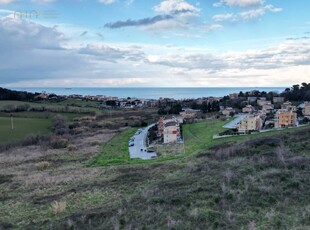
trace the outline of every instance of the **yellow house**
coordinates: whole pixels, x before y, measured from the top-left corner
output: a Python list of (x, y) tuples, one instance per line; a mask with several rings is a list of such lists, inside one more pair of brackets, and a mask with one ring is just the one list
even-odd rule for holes
[(223, 108), (222, 113), (223, 115), (228, 116), (233, 112), (234, 114), (235, 110), (233, 108), (229, 107), (228, 107), (224, 109)]
[(277, 114), (276, 112), (275, 123), (275, 128), (279, 128), (288, 127), (296, 126), (297, 119), (297, 115), (294, 111), (285, 109), (280, 109), (282, 110), (278, 110)]
[(253, 115), (248, 115), (241, 121), (238, 127), (238, 131), (239, 133), (243, 133), (245, 134), (250, 132), (251, 131), (257, 131), (261, 130), (263, 122), (261, 118), (259, 116)]
[(244, 113), (251, 113), (255, 111), (254, 107), (251, 105), (245, 105), (247, 106), (243, 108), (242, 111)]

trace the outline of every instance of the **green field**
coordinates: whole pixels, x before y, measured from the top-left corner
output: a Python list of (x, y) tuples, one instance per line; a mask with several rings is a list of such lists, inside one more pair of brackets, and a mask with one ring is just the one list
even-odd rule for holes
[(137, 128), (130, 128), (125, 130), (118, 134), (103, 146), (102, 149), (97, 157), (93, 160), (91, 164), (94, 165), (102, 165), (127, 164), (131, 161), (129, 156), (128, 143), (129, 139), (134, 135), (137, 130)]
[(6, 106), (13, 105), (11, 106), (29, 105), (35, 108), (44, 107), (47, 109), (66, 109), (64, 108), (79, 110), (84, 112), (95, 111), (99, 111), (99, 104), (92, 102), (89, 104), (90, 103), (73, 99), (71, 100), (66, 100), (59, 102), (27, 102), (21, 101), (1, 100), (0, 103), (0, 110), (4, 108)]
[(136, 159), (130, 159), (128, 149), (128, 141), (134, 133), (136, 129), (129, 129), (117, 135), (105, 145), (99, 154), (91, 163), (91, 165), (97, 166), (126, 164), (157, 163), (186, 157), (190, 155), (200, 153), (209, 150), (212, 146), (225, 143), (229, 144), (232, 143), (236, 143), (260, 137), (273, 136), (282, 133), (288, 133), (306, 128), (308, 126), (288, 129), (277, 130), (261, 133), (257, 133), (249, 135), (243, 135), (223, 138), (213, 139), (213, 135), (217, 134), (225, 130), (222, 126), (231, 121), (231, 119), (227, 120), (216, 120), (215, 119), (196, 123), (183, 125), (183, 130), (185, 153), (180, 146), (178, 154), (173, 154), (170, 156), (167, 154), (159, 154), (159, 158), (148, 161)]
[(7, 117), (0, 117), (0, 143), (17, 140), (25, 137), (30, 134), (46, 133), (51, 132), (51, 121), (47, 119), (41, 119), (21, 118), (14, 118), (13, 120), (14, 128), (12, 131), (11, 122), (11, 118)]
[(187, 124), (183, 126), (183, 133), (185, 142), (185, 146), (186, 154), (190, 154), (197, 153), (207, 150), (211, 147), (218, 144), (235, 142), (239, 142), (259, 137), (272, 136), (276, 135), (280, 133), (288, 133), (307, 128), (307, 126), (280, 130), (274, 130), (267, 132), (260, 133), (256, 133), (249, 135), (243, 135), (221, 138), (217, 139), (213, 139), (213, 135), (217, 134), (225, 130), (222, 126), (226, 124), (228, 121), (213, 120), (211, 121), (202, 122), (191, 124)]
[(47, 119), (51, 119), (57, 115), (60, 115), (64, 117), (69, 121), (73, 121), (74, 118), (83, 117), (81, 116), (86, 116), (85, 114), (75, 113), (65, 113), (47, 112), (28, 111), (22, 111), (24, 112), (20, 112), (8, 113), (0, 112), (0, 117), (9, 117), (12, 115), (13, 117), (24, 118), (30, 118)]
[(206, 120), (208, 121), (191, 124), (187, 124), (183, 125), (183, 132), (185, 148), (185, 152), (186, 154), (190, 154), (194, 153), (198, 151), (204, 150), (210, 147), (213, 143), (213, 135), (223, 131), (225, 130), (225, 129), (221, 127), (230, 121), (231, 120), (224, 120), (226, 121), (218, 120)]

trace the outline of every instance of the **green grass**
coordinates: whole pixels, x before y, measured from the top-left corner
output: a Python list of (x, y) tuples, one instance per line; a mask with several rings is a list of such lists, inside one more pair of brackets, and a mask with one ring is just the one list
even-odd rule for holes
[(208, 149), (213, 143), (213, 135), (223, 131), (225, 130), (225, 129), (221, 127), (230, 121), (229, 119), (229, 121), (225, 120), (226, 121), (218, 120), (207, 120), (209, 121), (191, 124), (187, 124), (183, 125), (183, 132), (185, 147), (185, 152), (186, 154), (190, 154), (203, 150)]
[(256, 133), (249, 135), (242, 135), (223, 138), (213, 139), (213, 135), (217, 134), (225, 130), (222, 126), (226, 124), (228, 121), (213, 120), (211, 121), (202, 122), (191, 124), (187, 124), (183, 126), (183, 132), (185, 143), (185, 150), (187, 155), (189, 154), (198, 153), (207, 150), (211, 147), (218, 144), (233, 142), (239, 142), (252, 139), (258, 137), (272, 136), (276, 135), (280, 133), (288, 133), (307, 128), (307, 126), (280, 130), (273, 130), (268, 132), (260, 133)]
[(25, 118), (29, 118), (46, 119), (50, 119), (56, 116), (56, 115), (60, 115), (64, 117), (69, 121), (73, 121), (75, 117), (76, 118), (86, 116), (85, 114), (75, 113), (65, 113), (47, 112), (28, 111), (22, 111), (24, 112), (20, 112), (8, 113), (0, 112), (0, 117), (10, 117), (10, 115), (13, 115), (14, 117)]
[(21, 139), (25, 137), (30, 134), (47, 133), (51, 131), (51, 121), (47, 119), (41, 119), (19, 118), (14, 118), (14, 128), (12, 131), (11, 124), (11, 118), (7, 117), (0, 117), (0, 143)]
[(51, 109), (65, 109), (66, 107), (69, 109), (76, 109), (80, 110), (84, 112), (97, 111), (99, 111), (99, 109), (96, 105), (96, 107), (92, 107), (94, 106), (92, 102), (89, 107), (84, 107), (86, 108), (75, 106), (68, 106), (66, 105), (74, 104), (82, 106), (84, 105), (84, 106), (88, 105), (88, 102), (82, 103), (78, 100), (71, 100), (67, 101), (67, 100), (60, 102), (48, 102), (44, 101), (40, 102), (29, 102), (19, 101), (5, 100), (1, 100), (0, 103), (0, 110), (4, 108), (5, 106), (10, 105), (16, 106), (25, 105), (27, 104), (35, 108), (43, 107)]
[(223, 138), (213, 139), (213, 135), (217, 134), (225, 130), (222, 126), (231, 121), (231, 119), (227, 120), (207, 120), (207, 121), (183, 125), (183, 130), (185, 154), (180, 144), (178, 154), (169, 155), (165, 153), (163, 154), (158, 154), (158, 158), (150, 160), (132, 159), (129, 158), (128, 145), (128, 141), (133, 135), (136, 129), (129, 129), (117, 135), (110, 141), (104, 145), (102, 150), (97, 157), (96, 157), (91, 161), (90, 165), (95, 166), (117, 165), (128, 164), (152, 164), (179, 159), (208, 150), (211, 147), (215, 145), (229, 143), (235, 143), (259, 137), (272, 136), (282, 133), (290, 133), (307, 127), (303, 127), (272, 131), (263, 133), (257, 133), (249, 135), (243, 135)]
[(130, 138), (134, 135), (137, 130), (137, 128), (130, 128), (123, 131), (115, 136), (108, 142), (103, 146), (101, 151), (99, 155), (91, 162), (91, 165), (113, 165), (126, 164), (130, 163), (130, 159), (128, 146), (128, 142)]

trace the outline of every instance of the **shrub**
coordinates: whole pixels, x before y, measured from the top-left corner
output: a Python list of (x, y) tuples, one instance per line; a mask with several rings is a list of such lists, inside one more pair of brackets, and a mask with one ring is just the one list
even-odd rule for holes
[(94, 141), (90, 143), (92, 144), (90, 145), (95, 146), (100, 145), (102, 144), (98, 141)]
[(63, 135), (68, 133), (69, 132), (69, 128), (67, 123), (64, 117), (60, 115), (56, 115), (53, 119), (52, 121), (54, 129), (55, 134), (59, 135)]
[(45, 161), (41, 162), (35, 164), (36, 168), (38, 171), (42, 171), (46, 170), (49, 166), (50, 165), (49, 162)]
[(54, 203), (53, 201), (52, 208), (52, 212), (53, 210), (54, 214), (58, 214), (64, 212), (67, 206), (67, 204), (64, 200), (64, 202), (60, 202), (56, 201)]
[(78, 149), (77, 146), (73, 145), (69, 145), (67, 148), (68, 151), (76, 151)]
[(59, 149), (66, 148), (68, 144), (68, 140), (63, 138), (54, 138), (51, 142), (51, 147), (55, 149)]

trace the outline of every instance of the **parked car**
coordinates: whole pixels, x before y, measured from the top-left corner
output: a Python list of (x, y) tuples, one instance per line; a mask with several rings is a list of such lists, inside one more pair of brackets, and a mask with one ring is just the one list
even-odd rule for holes
[(134, 143), (129, 143), (129, 147), (135, 146), (134, 145)]

